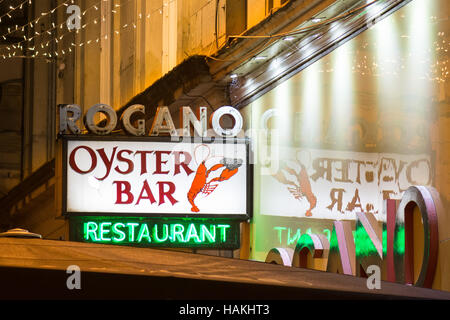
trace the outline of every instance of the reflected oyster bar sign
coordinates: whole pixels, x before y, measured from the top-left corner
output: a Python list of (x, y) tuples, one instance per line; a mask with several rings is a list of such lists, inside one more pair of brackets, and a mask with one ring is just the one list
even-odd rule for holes
[(283, 156), (275, 170), (270, 174), (262, 175), (261, 182), (261, 200), (262, 214), (277, 216), (306, 217), (337, 220), (344, 219), (356, 219), (356, 212), (369, 212), (376, 215), (378, 220), (387, 220), (383, 213), (383, 201), (389, 199), (401, 199), (404, 191), (413, 185), (430, 186), (432, 174), (430, 158), (427, 154), (415, 154), (371, 153), (328, 150), (286, 148), (279, 151)]
[(247, 192), (248, 178), (247, 157), (248, 145), (245, 140), (229, 139), (220, 139), (209, 142), (175, 142), (170, 140), (152, 139), (116, 139), (112, 137), (95, 140), (75, 137), (64, 140), (64, 174), (65, 202), (63, 210), (66, 214), (93, 214), (154, 216), (208, 217), (223, 217), (241, 219), (248, 218), (248, 205)]

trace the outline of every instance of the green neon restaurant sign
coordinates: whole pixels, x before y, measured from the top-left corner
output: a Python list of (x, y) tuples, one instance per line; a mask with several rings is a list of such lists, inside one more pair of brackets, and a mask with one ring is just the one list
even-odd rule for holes
[(240, 246), (240, 227), (239, 222), (221, 219), (187, 218), (165, 218), (143, 217), (122, 217), (100, 216), (72, 216), (70, 219), (70, 240), (73, 241), (104, 244), (111, 244), (144, 247), (177, 248), (218, 249), (238, 249)]

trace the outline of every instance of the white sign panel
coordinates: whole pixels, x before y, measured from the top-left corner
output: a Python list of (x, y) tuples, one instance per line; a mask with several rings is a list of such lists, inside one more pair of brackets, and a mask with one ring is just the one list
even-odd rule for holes
[(371, 212), (380, 220), (385, 220), (383, 213), (383, 199), (401, 199), (404, 191), (411, 185), (419, 185), (430, 186), (432, 173), (429, 155), (423, 154), (408, 155), (338, 151), (333, 150), (295, 149), (280, 150), (284, 160), (279, 162), (279, 167), (270, 174), (261, 175), (260, 196), (260, 206), (262, 214), (277, 216), (304, 217), (339, 220), (344, 219), (355, 219), (356, 212)]
[(196, 143), (140, 141), (112, 141), (68, 140), (66, 158), (66, 213), (93, 213), (155, 215), (188, 215), (192, 216), (223, 215), (247, 215), (247, 145), (243, 143)]

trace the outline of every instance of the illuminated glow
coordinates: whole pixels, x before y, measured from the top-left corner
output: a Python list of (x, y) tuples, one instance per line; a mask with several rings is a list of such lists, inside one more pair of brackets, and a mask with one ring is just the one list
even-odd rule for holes
[(301, 236), (301, 229), (297, 229), (297, 230), (293, 237), (291, 237), (291, 229), (289, 229), (288, 232), (287, 240), (287, 244), (290, 245), (298, 242)]
[(226, 234), (227, 234), (226, 230), (231, 227), (229, 226), (231, 225), (219, 225), (217, 226), (220, 230), (220, 237), (223, 242), (226, 242)]
[(224, 223), (222, 219), (217, 220), (201, 218), (196, 219), (188, 218), (168, 218), (134, 217), (70, 217), (70, 237), (72, 241), (81, 241), (85, 242), (142, 246), (155, 247), (175, 247), (214, 248), (235, 249), (239, 248), (240, 232), (239, 222)]
[(135, 227), (136, 227), (140, 224), (136, 223), (127, 223), (127, 225), (129, 229), (129, 241), (132, 242), (134, 241)]
[(326, 236), (329, 242), (331, 237), (331, 230), (327, 228), (319, 230), (312, 230), (312, 228), (308, 228), (305, 233), (302, 233), (301, 228), (294, 228), (278, 226), (275, 226), (272, 228), (276, 237), (277, 243), (282, 246), (289, 246), (298, 244), (301, 238), (305, 234), (322, 234)]
[(186, 238), (186, 242), (188, 242), (193, 238), (196, 243), (200, 243), (201, 241), (198, 235), (195, 224), (191, 223), (188, 228)]
[(335, 51), (332, 57), (332, 68), (330, 69), (332, 82), (331, 90), (332, 92), (332, 102), (331, 117), (329, 121), (330, 126), (329, 135), (333, 135), (338, 145), (342, 147), (347, 147), (349, 144), (354, 142), (349, 131), (351, 127), (351, 121), (356, 112), (353, 109), (354, 100), (353, 102), (355, 84), (352, 71), (352, 60), (354, 52), (353, 49), (354, 42), (349, 41)]
[(331, 230), (329, 229), (323, 229), (323, 234), (325, 234), (329, 242), (330, 242), (331, 236)]
[(206, 225), (203, 224), (199, 227), (201, 227), (201, 232), (200, 230), (201, 237), (201, 241), (203, 242), (207, 241), (211, 242), (215, 242), (216, 240), (216, 229), (214, 225), (210, 226), (210, 230), (209, 231)]
[[(89, 241), (90, 238), (90, 236), (93, 241), (99, 241), (99, 240), (96, 235), (97, 233), (98, 226), (96, 223), (92, 222), (89, 222), (84, 224), (84, 239)], [(92, 236), (93, 234), (93, 238)]]
[(276, 58), (272, 60), (271, 65), (272, 68), (274, 72), (280, 71), (277, 69), (281, 67), (281, 60), (280, 58)]
[(404, 226), (396, 226), (396, 231), (395, 229), (396, 234), (394, 246), (394, 254), (403, 256), (405, 253), (405, 231)]
[(301, 137), (301, 142), (316, 143), (321, 136), (322, 126), (322, 120), (321, 122), (324, 92), (323, 91), (323, 83), (320, 71), (323, 69), (321, 60), (320, 62), (319, 60), (303, 71), (304, 75), (301, 82), (301, 87), (302, 93), (299, 98), (301, 102), (301, 112), (296, 120), (296, 124), (298, 129), (295, 134), (297, 137)]
[(310, 235), (308, 234), (303, 234), (299, 240), (297, 245), (301, 246), (310, 247), (314, 247), (314, 244), (312, 239)]
[(142, 242), (142, 241), (144, 237), (146, 238), (148, 242), (151, 242), (150, 233), (147, 224), (142, 224), (138, 237), (138, 242)]
[(310, 20), (314, 23), (322, 22), (320, 21), (324, 20), (324, 18), (316, 17), (315, 17)]
[(277, 226), (272, 229), (276, 230), (278, 233), (278, 238), (280, 245), (282, 242), (282, 231), (288, 229), (285, 227), (281, 227)]
[(125, 224), (121, 223), (117, 223), (113, 225), (113, 231), (116, 235), (118, 234), (121, 236), (119, 237), (114, 237), (113, 240), (115, 242), (121, 242), (125, 240), (126, 236), (125, 232), (119, 229), (119, 227), (124, 228), (125, 228)]
[(110, 233), (110, 228), (112, 224), (113, 223), (107, 222), (100, 224), (100, 240), (103, 241), (111, 241), (111, 238), (105, 236), (107, 235), (104, 235)]
[(158, 231), (158, 225), (155, 224), (153, 230), (153, 237), (156, 242), (161, 243), (167, 241), (167, 240), (169, 237), (169, 226), (166, 224), (163, 225), (163, 237), (161, 238), (159, 238)]
[(184, 230), (184, 226), (180, 224), (174, 224), (172, 225), (171, 226), (171, 233), (170, 240), (173, 242), (179, 241), (180, 242), (184, 242), (184, 238), (183, 234)]
[(367, 231), (362, 227), (357, 227), (355, 233), (354, 231), (355, 253), (357, 257), (379, 256), (378, 255), (378, 253), (372, 241), (367, 233)]
[[(65, 173), (67, 190), (64, 196), (66, 200), (64, 209), (65, 213), (93, 214), (156, 215), (172, 216), (177, 215), (192, 215), (192, 219), (199, 216), (197, 212), (193, 213), (193, 192), (190, 197), (186, 196), (193, 187), (195, 173), (201, 168), (200, 164), (203, 160), (208, 170), (215, 166), (212, 178), (218, 178), (226, 167), (217, 166), (225, 159), (237, 159), (239, 165), (238, 170), (219, 181), (215, 180), (211, 188), (205, 189), (200, 186), (200, 195), (209, 194), (208, 198), (199, 196), (195, 202), (202, 217), (213, 215), (235, 215), (236, 219), (241, 219), (247, 214), (248, 160), (246, 141), (243, 139), (235, 143), (230, 139), (204, 143), (184, 141), (101, 141), (83, 139), (67, 139), (67, 164)], [(242, 130), (243, 118), (234, 113), (236, 125), (231, 129), (221, 130), (225, 136)], [(226, 107), (216, 115), (226, 116)], [(220, 184), (217, 190), (212, 188)], [(205, 112), (202, 117), (206, 122)], [(199, 158), (199, 150), (202, 154)]]

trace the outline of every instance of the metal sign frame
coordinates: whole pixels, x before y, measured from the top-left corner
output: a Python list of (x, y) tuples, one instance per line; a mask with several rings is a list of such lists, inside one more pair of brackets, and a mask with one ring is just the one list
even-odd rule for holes
[[(203, 218), (212, 219), (217, 218), (238, 221), (246, 221), (252, 218), (253, 206), (253, 164), (250, 163), (250, 140), (238, 138), (217, 138), (179, 137), (178, 139), (173, 137), (141, 137), (119, 136), (104, 136), (102, 137), (90, 135), (61, 135), (62, 143), (62, 212), (62, 216), (66, 217), (77, 216), (112, 216), (135, 217), (182, 218)], [(246, 205), (246, 214), (227, 214), (189, 213), (183, 214), (173, 213), (146, 213), (126, 212), (122, 213), (112, 212), (70, 212), (67, 208), (67, 183), (68, 165), (67, 161), (68, 155), (68, 141), (107, 141), (112, 142), (116, 141), (121, 142), (147, 142), (170, 143), (195, 143), (210, 144), (220, 142), (238, 144), (245, 144), (246, 150)]]

